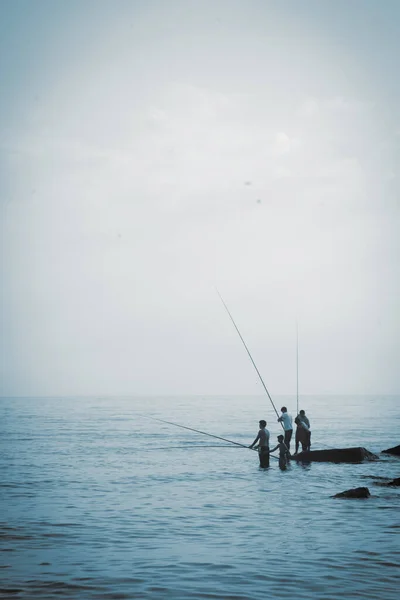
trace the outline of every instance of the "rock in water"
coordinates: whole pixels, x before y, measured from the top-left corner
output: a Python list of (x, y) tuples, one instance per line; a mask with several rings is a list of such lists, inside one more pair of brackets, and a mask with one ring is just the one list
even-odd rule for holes
[(322, 462), (335, 462), (339, 463), (344, 462), (361, 462), (365, 460), (371, 461), (380, 459), (379, 457), (362, 447), (352, 447), (352, 448), (306, 451), (290, 456), (291, 460), (295, 460), (301, 462), (309, 462), (313, 461)]
[(383, 487), (399, 487), (400, 485), (400, 478), (395, 478), (394, 480), (387, 482), (374, 482), (375, 485)]
[(398, 487), (400, 486), (400, 478), (395, 478), (395, 479), (389, 482), (387, 486)]
[(357, 487), (359, 488), (355, 488), (344, 491), (333, 496), (331, 497), (336, 498), (366, 498), (370, 497), (370, 493), (368, 488), (366, 487)]
[(396, 455), (396, 456), (400, 456), (400, 445), (393, 447), (386, 450), (383, 450), (382, 453), (386, 453)]

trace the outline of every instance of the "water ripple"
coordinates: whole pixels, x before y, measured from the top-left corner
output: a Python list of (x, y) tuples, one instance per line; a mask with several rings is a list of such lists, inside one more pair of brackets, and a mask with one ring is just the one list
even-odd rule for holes
[[(62, 401), (21, 399), (0, 402), (0, 412), (5, 434), (0, 443), (2, 478), (0, 485), (0, 539), (1, 597), (91, 599), (128, 598), (184, 600), (206, 598), (241, 600), (263, 600), (267, 597), (291, 600), (335, 600), (339, 598), (397, 600), (399, 518), (399, 490), (375, 486), (372, 497), (363, 502), (334, 501), (330, 496), (347, 488), (395, 478), (398, 461), (389, 460), (351, 465), (320, 464), (292, 465), (282, 473), (274, 460), (269, 470), (259, 469), (255, 453), (219, 447), (193, 447), (194, 434), (163, 426), (154, 431), (154, 423), (132, 418), (134, 399), (94, 399)], [(151, 403), (154, 414), (179, 422), (196, 423), (198, 428), (249, 443), (255, 438), (252, 425), (247, 428), (249, 400), (231, 398), (196, 401), (169, 398), (167, 416), (162, 398)], [(338, 398), (335, 407), (343, 419), (335, 422), (336, 443), (345, 445), (357, 435), (370, 450), (399, 443), (389, 435), (397, 399), (380, 401), (388, 418), (377, 426), (360, 408), (359, 400), (350, 403)], [(310, 399), (310, 410), (321, 431), (331, 431), (334, 415), (327, 419), (326, 408)]]

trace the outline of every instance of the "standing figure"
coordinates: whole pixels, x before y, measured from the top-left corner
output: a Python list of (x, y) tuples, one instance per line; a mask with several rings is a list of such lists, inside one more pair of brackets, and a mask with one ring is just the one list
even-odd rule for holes
[(301, 410), (294, 420), (297, 426), (295, 438), (295, 454), (299, 453), (298, 452), (299, 444), (301, 443), (303, 452), (309, 450), (311, 445), (310, 440), (311, 437), (310, 424), (309, 420), (306, 416), (304, 410)]
[(284, 441), (284, 436), (282, 435), (277, 435), (278, 443), (270, 452), (273, 452), (279, 448), (279, 466), (281, 470), (285, 470), (287, 466), (289, 456), (289, 452), (287, 447)]
[(259, 442), (258, 447), (260, 466), (264, 468), (269, 466), (269, 442), (270, 434), (266, 427), (267, 424), (265, 420), (259, 420), (259, 426), (260, 428), (256, 437), (252, 444), (248, 447), (252, 449), (257, 442)]
[(310, 450), (311, 446), (311, 435), (310, 422), (306, 415), (304, 410), (300, 410), (299, 414), (301, 419), (303, 423), (303, 427), (306, 431), (308, 436), (307, 450)]
[(282, 422), (284, 430), (284, 441), (286, 445), (290, 454), (290, 442), (292, 437), (293, 429), (293, 422), (292, 417), (287, 411), (287, 409), (284, 405), (281, 409), (282, 416), (278, 418), (278, 422)]
[(294, 421), (297, 425), (296, 434), (296, 445), (295, 454), (297, 454), (299, 450), (299, 444), (301, 444), (301, 448), (303, 452), (305, 452), (310, 449), (310, 441), (311, 435), (310, 426), (310, 422), (306, 416), (305, 410), (301, 410), (297, 416)]

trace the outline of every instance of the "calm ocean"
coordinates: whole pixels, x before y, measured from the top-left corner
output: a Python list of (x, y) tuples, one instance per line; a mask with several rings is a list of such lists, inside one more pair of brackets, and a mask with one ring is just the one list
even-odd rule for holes
[[(0, 596), (6, 598), (131, 599), (309, 599), (398, 599), (400, 546), (400, 489), (375, 486), (375, 480), (400, 477), (400, 458), (381, 455), (380, 461), (345, 465), (313, 463), (305, 467), (294, 463), (283, 473), (272, 458), (269, 470), (259, 470), (256, 452), (139, 416), (139, 412), (211, 433), (248, 445), (255, 439), (259, 418), (267, 419), (273, 443), (281, 429), (267, 397), (198, 397), (70, 398), (0, 398), (1, 448), (0, 517)], [(300, 408), (304, 408), (311, 421), (313, 448), (361, 446), (375, 453), (400, 443), (400, 397), (323, 397), (311, 396), (301, 398)], [(342, 500), (330, 498), (335, 493), (357, 486), (369, 486), (371, 497), (365, 500)], [(283, 403), (294, 416), (296, 405), (294, 397), (274, 397), (278, 410)]]

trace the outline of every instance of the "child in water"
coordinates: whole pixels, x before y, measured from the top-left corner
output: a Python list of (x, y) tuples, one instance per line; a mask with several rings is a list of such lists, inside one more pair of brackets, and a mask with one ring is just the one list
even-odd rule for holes
[(270, 453), (275, 451), (275, 450), (279, 449), (279, 467), (283, 470), (285, 470), (287, 465), (289, 454), (288, 448), (284, 442), (284, 436), (282, 435), (277, 435), (278, 443), (271, 451), (270, 449)]

